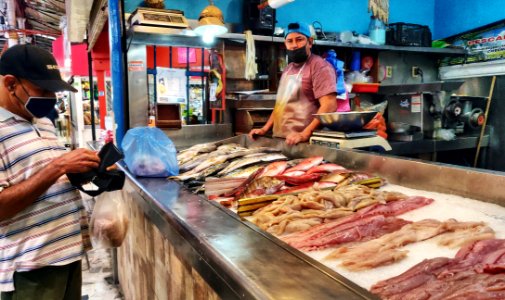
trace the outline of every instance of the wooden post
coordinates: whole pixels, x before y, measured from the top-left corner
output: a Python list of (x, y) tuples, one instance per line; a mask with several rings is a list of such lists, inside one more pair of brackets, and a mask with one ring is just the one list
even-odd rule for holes
[(489, 95), (488, 95), (486, 107), (485, 112), (485, 117), (484, 122), (481, 128), (481, 131), (479, 137), (475, 156), (474, 161), (473, 167), (477, 167), (478, 160), (480, 152), (481, 145), (484, 133), (485, 133), (485, 129), (487, 122), (489, 109), (490, 109), (491, 100), (493, 95), (495, 83), (496, 81), (496, 76), (493, 76), (492, 79), (490, 87)]

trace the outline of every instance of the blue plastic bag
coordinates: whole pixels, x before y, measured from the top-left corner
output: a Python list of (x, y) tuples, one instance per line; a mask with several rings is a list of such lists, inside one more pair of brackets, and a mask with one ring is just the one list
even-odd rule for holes
[(176, 154), (176, 149), (172, 141), (160, 129), (153, 127), (139, 127), (128, 130), (122, 142), (122, 149), (125, 156), (124, 160), (130, 171), (136, 176), (151, 177), (165, 177), (178, 175), (179, 169)]
[(335, 50), (331, 49), (326, 53), (326, 61), (327, 61), (333, 66), (336, 71), (337, 79), (337, 95), (339, 95), (345, 93), (346, 91), (344, 83), (344, 63), (343, 61), (338, 59)]

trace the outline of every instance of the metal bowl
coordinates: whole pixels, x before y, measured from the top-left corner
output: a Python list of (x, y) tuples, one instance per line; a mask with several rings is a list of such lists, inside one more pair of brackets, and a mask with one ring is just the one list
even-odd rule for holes
[(314, 114), (314, 116), (318, 118), (323, 126), (331, 130), (348, 132), (353, 131), (358, 131), (363, 129), (363, 126), (370, 122), (377, 113), (376, 111), (368, 111), (364, 112), (338, 112), (330, 113)]

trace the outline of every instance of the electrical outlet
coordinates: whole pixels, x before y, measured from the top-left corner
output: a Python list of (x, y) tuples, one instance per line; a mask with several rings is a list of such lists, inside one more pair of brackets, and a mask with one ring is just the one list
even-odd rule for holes
[(386, 66), (386, 78), (392, 78), (393, 74), (393, 67), (391, 66)]
[(412, 71), (411, 69), (412, 75), (412, 77), (419, 77), (419, 67), (417, 66), (412, 66)]

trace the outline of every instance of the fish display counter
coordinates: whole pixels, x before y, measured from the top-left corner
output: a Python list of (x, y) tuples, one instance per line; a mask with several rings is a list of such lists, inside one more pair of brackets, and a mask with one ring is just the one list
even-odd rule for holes
[[(127, 172), (127, 182), (119, 195), (129, 206), (130, 228), (124, 243), (117, 252), (119, 282), (127, 299), (377, 299), (376, 295), (370, 292), (371, 285), (398, 275), (421, 261), (408, 261), (401, 269), (395, 268), (354, 272), (333, 267), (334, 263), (323, 263), (321, 258), (330, 253), (322, 251), (309, 252), (293, 246), (298, 242), (287, 239), (280, 239), (273, 234), (238, 216), (235, 212), (204, 196), (192, 192), (181, 182), (163, 178), (141, 178), (132, 176), (125, 167), (121, 166)], [(416, 213), (405, 217), (401, 226), (419, 225), (434, 226), (417, 221), (426, 218), (451, 215), (451, 211), (466, 208), (491, 219), (487, 224), (495, 229), (497, 238), (505, 237), (496, 224), (505, 219), (499, 212), (505, 205), (505, 198), (501, 187), (505, 185), (505, 177), (503, 173), (431, 163), (353, 150), (339, 150), (306, 144), (287, 146), (282, 140), (262, 138), (252, 141), (244, 135), (215, 142), (219, 144), (237, 143), (248, 148), (257, 147), (275, 148), (290, 159), (317, 156), (323, 157), (325, 161), (337, 164), (346, 168), (379, 175), (386, 180), (392, 192), (397, 188), (406, 193), (413, 191), (427, 191), (425, 197), (444, 197), (437, 206), (422, 208)], [(384, 283), (374, 286), (371, 291), (384, 297)], [(455, 224), (450, 221), (435, 224), (439, 228), (449, 228)], [(350, 255), (359, 257), (364, 253), (349, 251)], [(455, 251), (443, 253), (448, 256), (455, 255)], [(434, 258), (411, 255), (419, 259)], [(480, 210), (479, 202), (486, 208)], [(419, 253), (419, 249), (411, 252)]]

